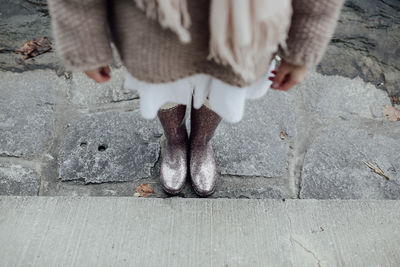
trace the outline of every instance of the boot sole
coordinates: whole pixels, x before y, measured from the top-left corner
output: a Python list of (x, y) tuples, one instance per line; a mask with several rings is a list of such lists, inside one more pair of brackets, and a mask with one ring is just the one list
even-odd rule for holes
[(171, 195), (177, 195), (182, 192), (185, 186), (182, 186), (182, 188), (178, 190), (170, 190), (166, 188), (165, 188), (163, 184), (161, 184), (164, 191)]
[(216, 187), (216, 183), (214, 183), (214, 184), (211, 191), (205, 192), (201, 193), (203, 192), (198, 191), (196, 187), (193, 182), (192, 180), (191, 183), (192, 187), (197, 195), (201, 197), (207, 197), (212, 195), (213, 194), (214, 194)]

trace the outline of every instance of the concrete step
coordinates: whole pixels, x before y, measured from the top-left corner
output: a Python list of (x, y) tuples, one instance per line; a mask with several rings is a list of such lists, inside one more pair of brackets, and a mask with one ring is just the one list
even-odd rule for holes
[(28, 197), (2, 196), (0, 200), (0, 266), (400, 266), (400, 200), (292, 200), (202, 199), (185, 199), (179, 198), (155, 199), (112, 197)]

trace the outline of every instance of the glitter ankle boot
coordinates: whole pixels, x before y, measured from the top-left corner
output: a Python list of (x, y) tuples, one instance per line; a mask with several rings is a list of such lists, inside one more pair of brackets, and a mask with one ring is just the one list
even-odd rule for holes
[(162, 152), (162, 157), (160, 175), (161, 183), (164, 190), (169, 193), (174, 195), (180, 193), (184, 187), (187, 175), (188, 138), (186, 127), (184, 119), (186, 110), (186, 106), (180, 104), (176, 106), (168, 109), (159, 109), (157, 114), (163, 128), (166, 139), (166, 149)]
[(221, 120), (221, 117), (213, 111), (204, 105), (199, 109), (191, 108), (191, 120), (190, 143), (190, 164), (189, 162), (190, 175), (193, 188), (198, 195), (204, 197), (208, 196), (214, 193), (217, 179), (217, 172), (216, 163), (212, 146), (210, 141), (217, 127)]

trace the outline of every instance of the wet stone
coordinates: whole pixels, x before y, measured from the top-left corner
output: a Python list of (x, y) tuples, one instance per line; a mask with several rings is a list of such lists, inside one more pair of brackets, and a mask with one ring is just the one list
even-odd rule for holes
[[(355, 121), (350, 121), (339, 124), (333, 124), (323, 129), (321, 133), (316, 135), (305, 156), (301, 180), (301, 187), (300, 198), (329, 199), (400, 199), (400, 145), (399, 141), (400, 131), (400, 123), (392, 123), (366, 122), (362, 124)], [(372, 171), (364, 162), (371, 162), (389, 176), (390, 181)]]
[(47, 143), (50, 141), (53, 129), (54, 119), (54, 109), (56, 90), (67, 87), (65, 80), (60, 78), (52, 71), (38, 70), (19, 74), (7, 72), (0, 72), (0, 141), (0, 155), (5, 155), (19, 157), (30, 157), (40, 155)]
[(373, 119), (382, 119), (382, 108), (386, 105), (390, 105), (390, 100), (387, 95), (383, 90), (378, 89), (370, 83), (366, 83), (359, 78), (350, 79), (338, 76), (325, 76), (311, 71), (304, 82), (292, 90), (299, 96), (306, 110), (319, 115), (319, 117), (324, 119), (335, 118), (349, 119), (353, 117), (359, 117)]
[(40, 185), (40, 178), (37, 172), (33, 168), (25, 167), (20, 165), (5, 163), (0, 162), (0, 195), (37, 195)]
[[(218, 172), (224, 174), (250, 176), (279, 177), (286, 174), (286, 161), (287, 143), (295, 134), (295, 123), (294, 100), (291, 94), (270, 90), (262, 98), (255, 100), (248, 100), (246, 103), (245, 113), (243, 119), (238, 123), (233, 124), (222, 121), (216, 130), (215, 137), (212, 139), (217, 163)], [(281, 141), (280, 134), (282, 131), (286, 133), (287, 138)]]
[(400, 2), (397, 0), (347, 0), (344, 4), (336, 30), (324, 57), (318, 67), (318, 71), (324, 74), (335, 74), (352, 78), (359, 76), (366, 81), (374, 84), (388, 91), (389, 95), (395, 95), (400, 96), (400, 49), (398, 44), (400, 41), (400, 16), (398, 16), (400, 9)]
[(103, 83), (96, 83), (92, 80), (87, 77), (84, 73), (80, 72), (73, 73), (71, 93), (71, 99), (74, 104), (85, 106), (89, 105), (95, 105), (130, 100), (138, 98), (137, 90), (131, 90), (124, 87), (124, 68), (117, 68), (115, 69), (111, 69), (111, 78), (109, 82)]
[(143, 178), (149, 178), (151, 175), (151, 170), (159, 158), (160, 147), (159, 138), (162, 134), (162, 130), (161, 126), (157, 120), (144, 120), (137, 111), (131, 112), (125, 112), (109, 111), (84, 116), (80, 119), (71, 123), (66, 130), (64, 138), (61, 144), (58, 160), (59, 172), (59, 178), (64, 181), (69, 180), (83, 179), (87, 183), (98, 183), (114, 181), (131, 181)]

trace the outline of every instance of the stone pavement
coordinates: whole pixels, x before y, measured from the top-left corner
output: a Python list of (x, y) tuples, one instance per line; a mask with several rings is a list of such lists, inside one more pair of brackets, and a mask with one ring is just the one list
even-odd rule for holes
[[(335, 34), (317, 71), (310, 73), (305, 82), (288, 93), (271, 91), (261, 99), (247, 102), (245, 118), (238, 124), (221, 123), (213, 140), (220, 176), (214, 198), (287, 198), (400, 199), (400, 189), (399, 122), (389, 122), (382, 115), (381, 109), (400, 98), (399, 40), (400, 36), (399, 4), (397, 0), (346, 0)], [(45, 0), (5, 0), (0, 2), (0, 124), (0, 195), (30, 195), (53, 196), (59, 195), (122, 196), (133, 196), (138, 185), (148, 183), (156, 190), (152, 197), (166, 197), (159, 184), (160, 154), (163, 148), (164, 138), (158, 120), (143, 120), (138, 112), (139, 102), (136, 92), (123, 88), (123, 68), (117, 59), (113, 65), (112, 82), (99, 86), (80, 73), (65, 72), (54, 51), (26, 60), (12, 52), (26, 41), (39, 36), (48, 36), (53, 40)], [(390, 176), (389, 181), (372, 171), (364, 162), (371, 162)], [(181, 197), (197, 197), (188, 184)], [(325, 76), (321, 73), (342, 75), (338, 76)]]
[[(66, 73), (54, 50), (26, 61), (13, 52), (28, 40), (47, 35), (53, 42), (46, 0), (1, 0), (0, 9), (0, 196), (0, 266), (131, 266), (136, 265), (161, 266), (400, 266), (398, 247), (400, 241), (399, 217), (400, 181), (400, 121), (390, 123), (382, 114), (383, 106), (400, 104), (399, 0), (346, 0), (335, 34), (321, 63), (308, 76), (306, 81), (289, 92), (270, 91), (263, 98), (247, 102), (245, 117), (237, 124), (221, 123), (213, 140), (220, 178), (213, 199), (198, 199), (188, 183), (180, 197), (168, 198), (159, 184), (160, 158), (165, 139), (158, 120), (144, 120), (139, 113), (139, 100), (136, 92), (123, 87), (123, 68), (117, 57), (112, 66), (112, 80), (104, 85), (95, 84), (81, 73)], [(137, 196), (136, 187), (146, 182), (155, 189), (149, 200)], [(389, 179), (372, 171), (367, 163), (380, 168)]]
[(0, 266), (193, 266), (394, 266), (399, 266), (400, 260), (398, 245), (400, 241), (400, 200), (297, 200), (195, 199), (172, 198), (168, 199), (140, 199), (117, 197), (84, 198), (74, 197), (3, 197), (0, 201), (0, 240), (4, 240), (0, 250)]
[[(263, 98), (248, 101), (244, 119), (237, 124), (221, 123), (213, 140), (220, 177), (214, 197), (243, 198), (283, 198), (400, 199), (400, 122), (389, 122), (382, 114), (382, 108), (391, 103), (387, 93), (357, 78), (353, 79), (336, 76), (325, 76), (311, 71), (304, 83), (287, 93), (271, 90)], [(152, 197), (166, 197), (159, 184), (160, 156), (163, 145), (162, 129), (157, 119), (145, 120), (139, 114), (139, 100), (135, 92), (123, 88), (123, 67), (112, 68), (112, 80), (105, 84), (95, 84), (80, 73), (59, 76), (52, 70), (37, 70), (20, 73), (0, 72), (0, 195), (11, 195), (71, 196), (78, 195), (103, 196), (133, 196), (138, 185), (148, 183), (156, 190)], [(364, 162), (372, 162), (391, 178), (388, 180), (372, 171)], [(196, 197), (188, 183), (181, 197)]]

